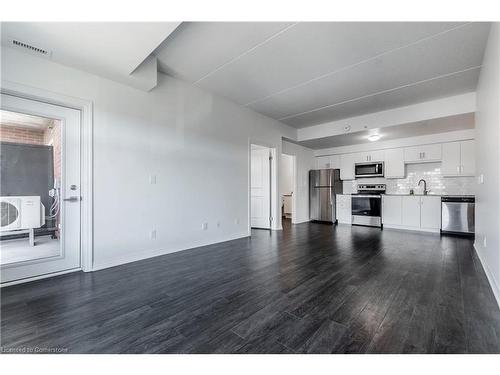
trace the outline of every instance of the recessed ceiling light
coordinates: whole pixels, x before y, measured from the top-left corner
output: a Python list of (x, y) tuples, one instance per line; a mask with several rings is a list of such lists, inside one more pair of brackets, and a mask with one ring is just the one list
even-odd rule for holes
[(371, 142), (376, 141), (377, 141), (382, 137), (378, 134), (373, 134), (368, 136), (368, 140), (373, 141)]

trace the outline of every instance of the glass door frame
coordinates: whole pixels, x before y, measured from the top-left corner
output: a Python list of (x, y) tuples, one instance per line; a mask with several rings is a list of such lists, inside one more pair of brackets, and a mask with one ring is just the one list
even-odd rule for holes
[(93, 103), (90, 101), (49, 91), (28, 86), (18, 83), (2, 80), (0, 87), (0, 93), (21, 98), (78, 110), (80, 111), (80, 181), (81, 185), (80, 190), (81, 201), (80, 220), (80, 268), (46, 274), (9, 282), (2, 283), (1, 287), (53, 276), (69, 272), (73, 272), (81, 269), (85, 272), (89, 272), (94, 270), (93, 241)]

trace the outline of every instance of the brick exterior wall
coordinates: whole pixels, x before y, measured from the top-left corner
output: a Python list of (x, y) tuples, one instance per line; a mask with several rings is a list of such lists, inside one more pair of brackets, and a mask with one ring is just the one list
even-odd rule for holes
[[(52, 129), (48, 128), (44, 131), (12, 126), (0, 125), (0, 141), (16, 143), (43, 145), (49, 145), (53, 146), (54, 158), (54, 177), (58, 179), (61, 183), (61, 126), (60, 121), (54, 121), (54, 125)], [(60, 222), (60, 213), (56, 218), (56, 227)], [(59, 231), (56, 229), (56, 236), (59, 237)]]
[(17, 143), (30, 144), (35, 144), (44, 145), (44, 133), (43, 131), (11, 126), (0, 125), (0, 139), (1, 141)]
[(43, 135), (43, 144), (48, 145), (52, 145), (54, 153), (54, 177), (60, 180), (61, 176), (61, 132), (60, 121), (55, 121), (52, 129), (48, 128)]

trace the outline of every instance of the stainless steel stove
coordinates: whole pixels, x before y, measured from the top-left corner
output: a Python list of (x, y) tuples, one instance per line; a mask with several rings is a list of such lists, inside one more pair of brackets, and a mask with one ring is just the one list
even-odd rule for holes
[(382, 199), (381, 195), (385, 193), (386, 189), (386, 184), (358, 184), (357, 189), (357, 193), (352, 194), (351, 201), (352, 224), (354, 225), (373, 226), (382, 228), (381, 215)]

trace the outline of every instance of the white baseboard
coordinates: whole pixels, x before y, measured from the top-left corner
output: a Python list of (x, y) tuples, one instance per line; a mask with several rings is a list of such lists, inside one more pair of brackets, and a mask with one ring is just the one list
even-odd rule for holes
[(298, 224), (310, 222), (310, 220), (308, 219), (301, 219), (303, 220), (293, 221), (292, 219), (292, 224)]
[(492, 289), (497, 303), (500, 309), (500, 287), (493, 274), (487, 264), (483, 259), (481, 253), (476, 246), (476, 243), (474, 242), (473, 246), (484, 270), (490, 285)]
[(119, 257), (115, 257), (112, 259), (107, 259), (93, 265), (92, 271), (96, 271), (121, 265), (133, 262), (151, 258), (164, 255), (181, 251), (193, 249), (199, 247), (206, 246), (229, 241), (241, 238), (244, 238), (249, 236), (247, 232), (227, 236), (222, 239), (214, 241), (208, 241), (204, 240), (191, 243), (188, 247), (169, 249), (159, 249), (136, 253), (129, 254)]

